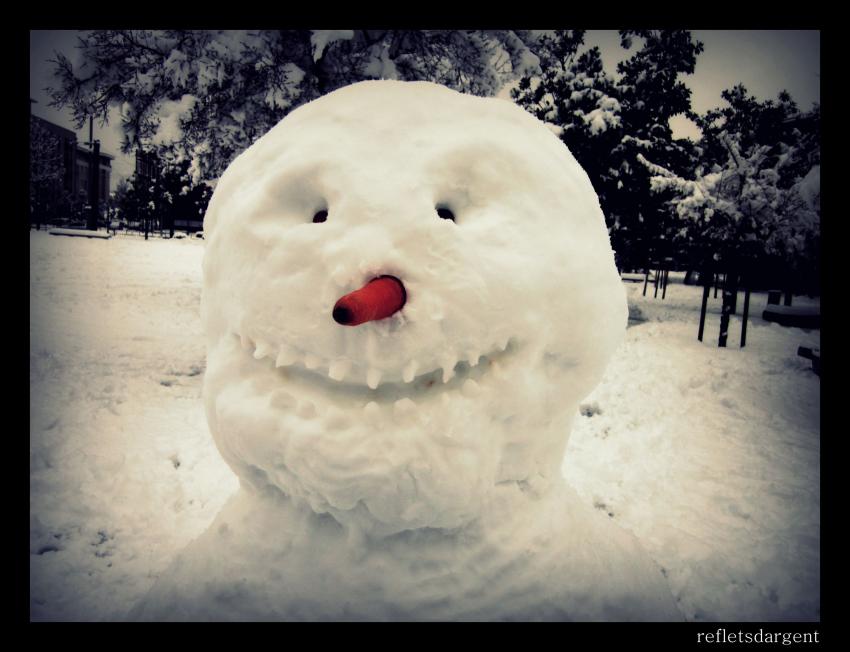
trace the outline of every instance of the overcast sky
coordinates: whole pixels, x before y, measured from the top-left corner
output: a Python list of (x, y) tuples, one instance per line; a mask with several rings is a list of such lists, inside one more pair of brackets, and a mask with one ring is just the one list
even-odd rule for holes
[[(680, 77), (692, 91), (692, 108), (699, 113), (725, 104), (720, 95), (722, 91), (742, 82), (749, 92), (762, 100), (775, 99), (781, 90), (788, 90), (800, 109), (806, 111), (820, 101), (820, 31), (804, 30), (693, 30), (693, 37), (704, 44), (704, 51), (698, 55), (694, 74)], [(618, 33), (614, 30), (590, 30), (584, 38), (587, 46), (599, 45), (606, 71), (616, 76), (616, 63), (629, 58), (638, 46), (638, 41), (627, 51), (620, 46)], [(670, 122), (675, 137), (699, 138), (699, 130), (684, 117), (677, 117)]]
[[(783, 30), (693, 30), (694, 37), (705, 44), (704, 52), (698, 56), (695, 73), (682, 78), (692, 91), (692, 106), (698, 113), (723, 104), (720, 92), (740, 82), (759, 99), (775, 99), (780, 90), (787, 89), (802, 110), (809, 110), (814, 102), (820, 102), (820, 35), (819, 31)], [(75, 61), (76, 31), (64, 30), (38, 31), (30, 32), (30, 94), (38, 102), (32, 106), (32, 113), (75, 131), (69, 111), (49, 108), (49, 98), (42, 88), (54, 83), (51, 76), (52, 66), (46, 60), (53, 57), (54, 50), (59, 50)], [(101, 129), (95, 120), (94, 137), (101, 140), (102, 150), (115, 156), (111, 184), (112, 190), (120, 179), (132, 174), (134, 165), (133, 157), (120, 154), (121, 134), (119, 121), (113, 112), (109, 126)], [(627, 58), (636, 50), (638, 42), (628, 51), (620, 46), (618, 33), (614, 30), (592, 30), (587, 32), (584, 43), (588, 46), (599, 45), (606, 71), (616, 76), (616, 63)], [(670, 122), (676, 137), (698, 138), (699, 134), (694, 125), (684, 118), (676, 118)], [(79, 142), (88, 140), (88, 125), (77, 132)]]

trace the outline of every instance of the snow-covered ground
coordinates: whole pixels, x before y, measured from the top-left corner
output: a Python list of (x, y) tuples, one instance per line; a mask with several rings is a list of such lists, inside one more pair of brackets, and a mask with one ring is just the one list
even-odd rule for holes
[[(199, 310), (203, 240), (166, 240), (121, 236), (105, 241), (32, 233), (30, 239), (30, 312), (31, 616), (33, 620), (118, 620), (144, 594), (178, 550), (203, 531), (238, 484), (216, 450), (207, 429), (200, 396), (205, 357)], [(765, 294), (752, 295), (746, 348), (739, 349), (740, 318), (733, 319), (728, 349), (717, 348), (720, 299), (711, 299), (704, 343), (696, 339), (701, 288), (679, 284), (674, 274), (665, 299), (641, 296), (642, 283), (626, 284), (635, 320), (599, 387), (583, 402), (562, 469), (586, 500), (635, 533), (662, 568), (687, 620), (819, 620), (819, 450), (820, 386), (809, 361), (796, 356), (797, 346), (819, 346), (819, 332), (780, 327), (760, 320)], [(812, 301), (796, 296), (795, 305)]]

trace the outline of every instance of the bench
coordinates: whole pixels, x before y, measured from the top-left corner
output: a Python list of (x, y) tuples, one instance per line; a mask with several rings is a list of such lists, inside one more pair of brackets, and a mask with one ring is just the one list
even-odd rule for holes
[(819, 348), (798, 347), (797, 355), (811, 360), (812, 364), (812, 368), (815, 374), (820, 375), (821, 365), (821, 357)]
[(111, 234), (98, 231), (93, 231), (85, 229), (54, 228), (50, 230), (48, 234), (55, 235), (75, 236), (91, 238), (108, 239), (112, 237)]
[[(623, 281), (634, 282), (643, 282), (646, 278), (646, 274), (630, 273), (622, 273), (620, 276)], [(650, 274), (649, 280), (654, 282), (654, 274)]]
[(762, 317), (765, 321), (772, 322), (784, 326), (813, 329), (820, 329), (820, 310), (819, 306), (790, 306), (769, 304), (762, 313)]

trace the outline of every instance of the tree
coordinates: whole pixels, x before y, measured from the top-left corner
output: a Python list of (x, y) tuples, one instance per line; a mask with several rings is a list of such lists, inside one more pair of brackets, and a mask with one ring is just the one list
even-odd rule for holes
[(76, 70), (67, 56), (57, 53), (54, 71), (59, 84), (51, 92), (54, 106), (71, 106), (79, 126), (92, 114), (106, 122), (110, 107), (119, 107), (125, 136), (122, 150), (126, 153), (141, 145), (150, 145), (181, 160), (190, 160), (194, 180), (218, 178), (230, 161), (295, 107), (357, 80), (377, 78), (426, 79), (481, 96), (496, 93), (506, 80), (535, 68), (538, 59), (528, 50), (529, 34), (521, 31), (345, 30), (218, 31), (207, 30), (163, 31), (135, 30), (100, 30), (86, 33), (78, 40), (82, 63)]
[(114, 202), (124, 220), (146, 231), (167, 230), (173, 237), (176, 219), (192, 220), (198, 222), (202, 221), (213, 189), (206, 183), (194, 183), (189, 172), (190, 162), (184, 160), (179, 162), (168, 162), (159, 166), (155, 173), (149, 177), (136, 174), (129, 180), (122, 180), (116, 188)]
[(624, 30), (620, 32), (623, 47), (630, 48), (635, 37), (642, 39), (644, 44), (633, 56), (619, 65), (620, 79), (616, 81), (604, 71), (599, 49), (594, 48), (578, 53), (585, 36), (581, 30), (561, 30), (540, 38), (536, 48), (541, 64), (541, 74), (523, 77), (513, 95), (515, 101), (537, 117), (552, 124), (564, 142), (588, 174), (599, 196), (620, 266), (625, 268), (644, 267), (651, 258), (669, 254), (664, 245), (669, 227), (664, 200), (651, 193), (648, 173), (638, 162), (638, 155), (648, 156), (684, 173), (692, 169), (698, 152), (692, 143), (673, 139), (668, 119), (690, 110), (690, 91), (677, 77), (692, 72), (703, 44), (692, 40), (689, 32), (680, 30)]
[(696, 256), (703, 261), (713, 260), (721, 267), (734, 271), (775, 266), (778, 261), (786, 271), (786, 278), (817, 265), (819, 241), (819, 166), (811, 166), (803, 177), (797, 177), (789, 184), (783, 181), (788, 169), (799, 169), (798, 156), (782, 143), (773, 146), (754, 143), (742, 153), (740, 134), (720, 133), (718, 139), (728, 152), (723, 167), (716, 164), (707, 170), (701, 166), (693, 179), (686, 179), (640, 156), (641, 163), (649, 173), (653, 191), (659, 193), (671, 192), (673, 197), (667, 201), (678, 217), (677, 237), (690, 245)]
[(786, 189), (807, 173), (811, 166), (818, 163), (820, 158), (820, 110), (818, 104), (807, 114), (801, 113), (789, 93), (785, 90), (779, 93), (776, 100), (759, 101), (756, 97), (749, 95), (745, 86), (739, 84), (720, 93), (727, 106), (711, 109), (702, 115), (691, 113), (690, 117), (702, 131), (703, 162), (708, 165), (717, 164), (723, 165), (728, 157), (728, 149), (724, 142), (727, 135), (732, 137), (740, 151), (748, 152), (757, 147), (769, 146), (768, 155), (774, 163), (783, 160), (777, 168), (780, 175), (780, 186)]
[(65, 167), (60, 139), (49, 131), (36, 120), (30, 119), (30, 203), (31, 219), (39, 228), (42, 223), (56, 216), (57, 212), (68, 202), (63, 187)]
[(598, 193), (603, 197), (610, 186), (611, 176), (605, 157), (598, 154), (604, 151), (610, 151), (620, 142), (622, 135), (621, 107), (617, 98), (617, 90), (613, 78), (604, 71), (599, 49), (595, 47), (579, 54), (578, 50), (584, 41), (584, 32), (580, 30), (558, 30), (551, 36), (545, 35), (540, 38), (535, 49), (540, 59), (542, 75), (538, 77), (525, 76), (511, 93), (514, 101), (540, 119), (554, 126), (561, 139), (584, 168)]
[(694, 166), (697, 152), (688, 140), (674, 140), (669, 122), (672, 117), (690, 112), (690, 90), (678, 77), (694, 72), (697, 56), (703, 51), (703, 43), (694, 40), (687, 30), (622, 30), (620, 34), (623, 47), (630, 48), (635, 38), (643, 39), (643, 46), (631, 57), (618, 65), (619, 79), (617, 89), (624, 135), (608, 156), (613, 175), (617, 180), (617, 192), (612, 193), (606, 207), (613, 224), (612, 243), (625, 267), (642, 267), (651, 262), (676, 253), (670, 245), (670, 223), (664, 197), (652, 192), (648, 172), (638, 161), (638, 156), (643, 156), (680, 174), (688, 174)]
[[(812, 192), (819, 194), (820, 128), (820, 110), (817, 104), (808, 113), (802, 113), (786, 90), (779, 93), (776, 100), (761, 101), (749, 94), (743, 85), (739, 84), (721, 94), (726, 105), (692, 117), (703, 133), (701, 166), (690, 178), (707, 179), (721, 171), (723, 182), (716, 190), (733, 203), (735, 209), (722, 212), (743, 220), (742, 224), (723, 228), (719, 219), (712, 229), (705, 230), (694, 220), (686, 221), (682, 234), (696, 245), (696, 250), (722, 259), (729, 258), (734, 265), (747, 260), (751, 283), (790, 286), (798, 283), (810, 291), (818, 288), (819, 242), (819, 201), (810, 202)], [(716, 237), (725, 232), (732, 238), (735, 232), (748, 240), (737, 251), (733, 251)]]

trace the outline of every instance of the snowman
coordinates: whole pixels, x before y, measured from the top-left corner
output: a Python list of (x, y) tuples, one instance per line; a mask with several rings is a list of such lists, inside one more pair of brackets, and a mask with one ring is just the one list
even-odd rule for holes
[(509, 101), (471, 96), (428, 82), (367, 81), (339, 89), (295, 110), (238, 157), (221, 177), (206, 214), (202, 313), (208, 352), (203, 392), (208, 423), (220, 453), (240, 479), (240, 487), (203, 535), (189, 544), (130, 615), (141, 620), (665, 620), (681, 618), (662, 574), (632, 536), (581, 500), (559, 472), (578, 403), (595, 387), (626, 329), (627, 304), (597, 197), (586, 174), (560, 140), (545, 125)]

